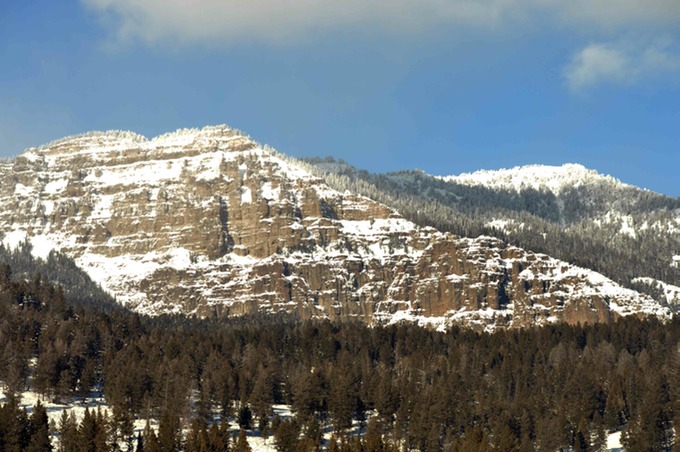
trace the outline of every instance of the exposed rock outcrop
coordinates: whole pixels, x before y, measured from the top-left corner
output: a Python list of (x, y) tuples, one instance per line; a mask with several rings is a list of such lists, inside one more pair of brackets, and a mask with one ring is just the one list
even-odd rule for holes
[(482, 328), (531, 325), (555, 321), (578, 322), (607, 321), (624, 314), (670, 316), (669, 311), (646, 296), (622, 288), (600, 275), (542, 255), (509, 246), (494, 238), (463, 239), (412, 224), (390, 208), (363, 197), (334, 191), (298, 164), (228, 127), (212, 127), (199, 130), (184, 130), (148, 140), (138, 135), (122, 132), (93, 133), (61, 140), (40, 148), (30, 149), (11, 162), (0, 164), (0, 229), (9, 243), (28, 237), (39, 254), (54, 248), (71, 257), (120, 302), (145, 313), (177, 312), (207, 316), (239, 315), (256, 311), (292, 311), (305, 318), (323, 316), (335, 319), (360, 319), (370, 323), (409, 320), (443, 326), (454, 322)]

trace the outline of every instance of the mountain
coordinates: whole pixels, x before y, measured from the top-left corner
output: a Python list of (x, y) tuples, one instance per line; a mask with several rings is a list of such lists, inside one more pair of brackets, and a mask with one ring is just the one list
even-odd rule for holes
[(473, 186), (481, 186), (492, 189), (511, 190), (518, 192), (529, 190), (548, 191), (557, 196), (568, 189), (595, 184), (604, 184), (614, 188), (634, 188), (610, 176), (599, 174), (596, 170), (591, 170), (579, 164), (566, 164), (559, 166), (537, 165), (530, 165), (498, 170), (482, 170), (471, 173), (440, 177), (443, 181)]
[(625, 184), (613, 178), (574, 164), (553, 167), (536, 165), (496, 171), (481, 171), (457, 176), (437, 177), (416, 170), (384, 174), (373, 174), (355, 169), (345, 163), (328, 158), (308, 160), (316, 172), (337, 189), (348, 189), (371, 197), (396, 208), (407, 218), (421, 225), (428, 225), (463, 236), (491, 235), (517, 246), (546, 254), (602, 273), (624, 286), (647, 293), (675, 309), (680, 308), (680, 298), (660, 294), (659, 285), (680, 286), (680, 204), (680, 199), (665, 196)]
[(605, 321), (629, 314), (671, 317), (671, 310), (649, 296), (620, 286), (602, 275), (540, 253), (531, 252), (489, 236), (464, 238), (407, 220), (393, 208), (355, 192), (331, 188), (312, 165), (289, 158), (226, 126), (178, 131), (151, 139), (129, 132), (96, 132), (65, 138), (29, 151), (0, 165), (0, 232), (8, 247), (28, 240), (39, 257), (55, 250), (73, 259), (93, 280), (125, 306), (146, 314), (174, 313), (218, 317), (260, 312), (294, 312), (302, 318), (323, 317), (380, 324), (405, 320), (443, 327), (455, 322), (481, 329), (535, 325), (560, 321), (571, 323)]

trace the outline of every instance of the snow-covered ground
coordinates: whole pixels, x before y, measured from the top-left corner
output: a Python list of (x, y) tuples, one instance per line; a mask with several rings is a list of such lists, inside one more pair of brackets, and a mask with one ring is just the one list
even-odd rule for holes
[[(24, 391), (21, 396), (20, 406), (26, 409), (27, 413), (31, 415), (38, 400), (46, 408), (51, 428), (59, 428), (60, 420), (63, 412), (73, 413), (79, 423), (82, 419), (86, 409), (93, 411), (100, 409), (104, 415), (109, 417), (112, 413), (104, 398), (98, 393), (93, 393), (88, 397), (71, 398), (65, 403), (57, 403), (32, 391)], [(249, 430), (247, 434), (248, 442), (254, 452), (272, 452), (276, 450), (273, 436), (263, 437), (257, 430)], [(289, 405), (273, 405), (273, 415), (285, 420), (292, 418), (293, 414)], [(145, 431), (147, 419), (139, 419), (134, 421), (135, 438), (138, 433)], [(232, 434), (239, 431), (239, 426), (235, 419), (230, 419), (229, 423)], [(326, 426), (323, 431), (325, 441), (331, 440), (332, 432), (331, 426)], [(7, 403), (7, 398), (2, 383), (0, 383), (0, 404)], [(359, 423), (355, 419), (353, 428), (349, 431), (349, 435), (361, 433)], [(59, 442), (59, 435), (52, 432), (52, 444), (55, 449)], [(149, 423), (152, 429), (158, 431), (158, 419), (150, 419)], [(126, 450), (126, 445), (121, 442), (120, 446), (122, 450)], [(184, 435), (188, 434), (188, 423), (184, 431)]]
[[(55, 403), (31, 391), (27, 391), (22, 394), (21, 406), (26, 408), (27, 412), (31, 414), (35, 405), (40, 401), (46, 409), (51, 423), (58, 427), (63, 411), (73, 412), (78, 420), (81, 420), (86, 409), (94, 410), (101, 409), (104, 414), (111, 414), (104, 398), (95, 393), (86, 398), (72, 398), (68, 404)], [(263, 437), (257, 431), (248, 431), (248, 442), (254, 452), (272, 452), (276, 450), (273, 436)], [(623, 450), (621, 442), (621, 431), (608, 434), (606, 448), (607, 452), (619, 452)], [(292, 418), (293, 414), (289, 405), (273, 405), (273, 415), (277, 415), (283, 420)], [(143, 432), (146, 425), (146, 418), (134, 421), (135, 435), (139, 432)], [(359, 424), (356, 420), (349, 434), (361, 434)], [(327, 442), (333, 433), (330, 427), (325, 427), (324, 432), (324, 438)], [(230, 420), (230, 429), (234, 432), (238, 431), (239, 427), (235, 420)], [(6, 403), (7, 399), (4, 390), (0, 390), (0, 404)], [(153, 419), (150, 422), (151, 427), (157, 429), (158, 425), (157, 420)], [(53, 446), (58, 443), (58, 435), (53, 435)]]
[(665, 298), (665, 302), (672, 306), (676, 306), (680, 307), (680, 287), (673, 285), (652, 278), (644, 277), (636, 278), (631, 281), (634, 283), (642, 283), (661, 290)]
[(607, 438), (606, 449), (609, 452), (621, 452), (623, 449), (621, 442), (621, 431), (609, 434)]

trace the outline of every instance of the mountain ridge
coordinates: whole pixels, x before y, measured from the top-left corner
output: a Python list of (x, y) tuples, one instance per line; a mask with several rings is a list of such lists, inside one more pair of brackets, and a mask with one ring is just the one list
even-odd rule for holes
[[(467, 185), (458, 181), (448, 182), (418, 170), (381, 174), (371, 174), (330, 158), (307, 160), (335, 188), (353, 190), (395, 207), (408, 218), (422, 225), (429, 225), (463, 236), (490, 235), (524, 248), (543, 253), (601, 272), (625, 286), (657, 296), (658, 290), (640, 284), (640, 278), (652, 278), (665, 284), (680, 285), (680, 273), (674, 257), (680, 252), (680, 198), (672, 198), (615, 181), (611, 184), (608, 177), (598, 178), (604, 183), (582, 184), (578, 187), (566, 187), (558, 196), (551, 191), (526, 185), (520, 190), (485, 186), (477, 184)], [(680, 300), (674, 299), (672, 304), (678, 305)]]
[[(607, 183), (621, 187), (640, 188), (626, 183), (610, 175), (603, 174), (594, 169), (590, 169), (579, 163), (566, 163), (561, 165), (554, 165), (532, 164), (494, 170), (480, 170), (456, 175), (442, 176), (435, 176), (447, 182), (456, 182), (469, 185), (480, 185), (492, 188), (514, 189), (518, 192), (528, 188), (536, 190), (546, 189), (557, 195), (566, 188), (594, 182), (595, 181)], [(647, 191), (651, 190), (641, 189)]]
[(608, 321), (625, 314), (671, 316), (670, 311), (645, 295), (620, 287), (606, 278), (538, 253), (531, 253), (489, 237), (465, 239), (412, 223), (392, 208), (355, 193), (332, 189), (304, 163), (283, 155), (226, 126), (181, 130), (150, 139), (128, 132), (100, 132), (68, 137), (28, 151), (0, 167), (0, 202), (9, 207), (0, 218), (0, 229), (9, 243), (29, 238), (44, 251), (51, 247), (68, 255), (124, 304), (145, 314), (178, 313), (206, 316), (238, 315), (255, 312), (291, 311), (304, 318), (319, 317), (386, 323), (407, 319), (440, 327), (459, 322), (480, 329), (538, 324), (556, 321)]

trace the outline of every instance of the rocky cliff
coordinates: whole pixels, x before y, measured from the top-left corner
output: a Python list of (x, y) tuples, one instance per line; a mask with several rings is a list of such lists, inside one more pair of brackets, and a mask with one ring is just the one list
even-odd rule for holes
[(68, 255), (123, 304), (141, 312), (153, 314), (174, 312), (204, 316), (238, 315), (258, 311), (292, 311), (305, 318), (360, 319), (369, 323), (408, 320), (444, 327), (454, 322), (481, 328), (530, 325), (556, 321), (577, 322), (607, 321), (626, 314), (669, 316), (669, 311), (647, 296), (622, 288), (596, 273), (486, 237), (467, 239), (416, 226), (388, 207), (351, 193), (334, 191), (296, 162), (255, 142), (238, 131), (223, 126), (179, 131), (149, 140), (129, 132), (90, 133), (53, 142), (0, 164), (0, 231), (8, 244), (29, 238), (37, 255), (56, 249)]

